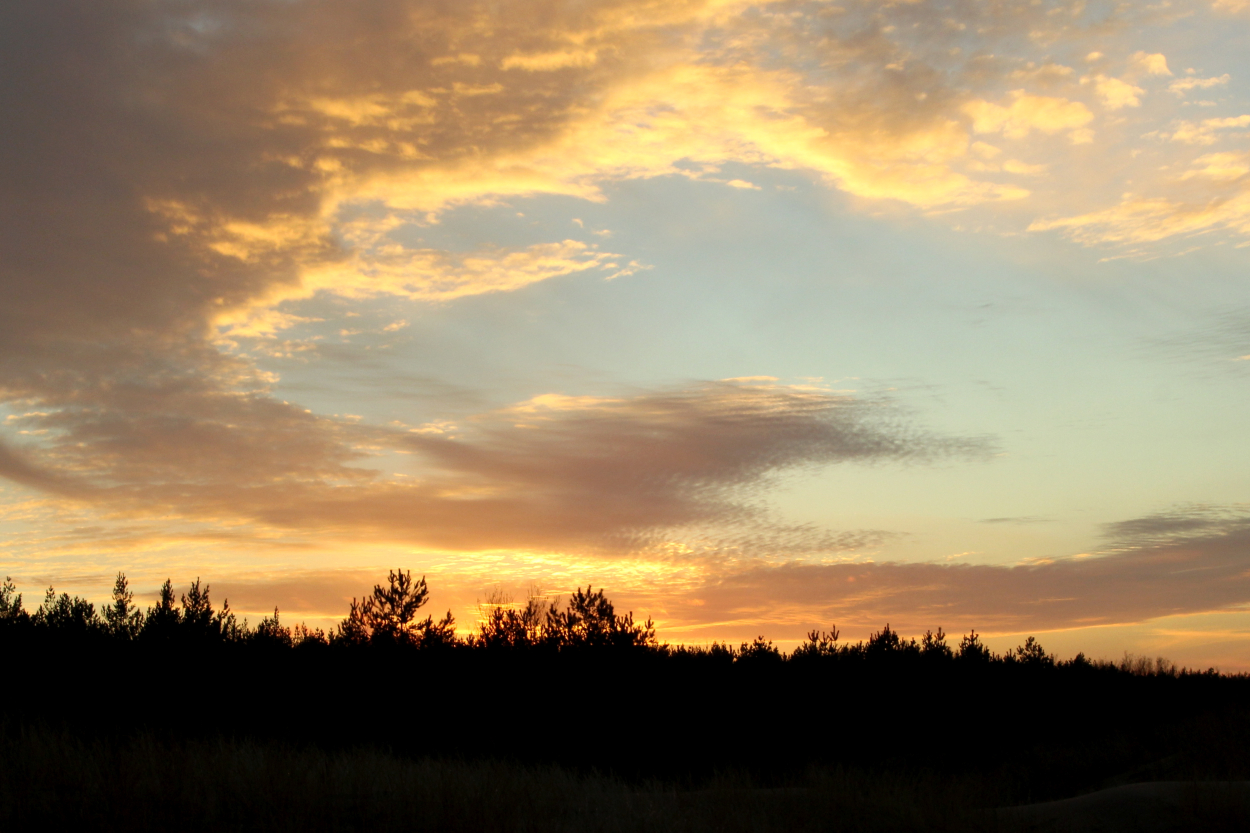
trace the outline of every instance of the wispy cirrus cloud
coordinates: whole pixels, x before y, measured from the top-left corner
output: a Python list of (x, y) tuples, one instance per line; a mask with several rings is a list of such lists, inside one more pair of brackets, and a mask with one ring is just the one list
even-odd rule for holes
[[(505, 548), (634, 550), (684, 528), (710, 527), (760, 548), (788, 546), (845, 548), (864, 538), (772, 525), (757, 499), (772, 474), (799, 466), (986, 457), (991, 446), (986, 439), (935, 436), (915, 427), (889, 402), (758, 380), (720, 382), (613, 398), (543, 396), (454, 425), (384, 428), (324, 418), (258, 394), (246, 398), (208, 390), (119, 390), (112, 409), (99, 405), (27, 413), (9, 421), (12, 428), (43, 433), (42, 450), (30, 465), (45, 481), (73, 477), (85, 484), (77, 496), (120, 515), (155, 511), (193, 519), (217, 519), (299, 531), (322, 530), (350, 539), (388, 540), (439, 549), (464, 550)], [(186, 400), (170, 407), (174, 395)]]
[(877, 629), (886, 622), (908, 634), (942, 626), (949, 631), (974, 628), (992, 633), (1034, 632), (1142, 622), (1166, 616), (1245, 609), (1250, 603), (1250, 522), (1245, 514), (1198, 508), (1109, 524), (1116, 546), (1103, 552), (1016, 565), (921, 563), (754, 564), (710, 570), (706, 578), (675, 599), (652, 602), (665, 608), (671, 628), (694, 637), (703, 629), (732, 630), (748, 639), (756, 631), (792, 639), (819, 625), (835, 622), (854, 633)]
[(1133, 519), (1106, 524), (1105, 535), (1115, 545), (1130, 549), (1185, 543), (1240, 534), (1250, 529), (1250, 518), (1243, 507), (1200, 504), (1192, 504)]

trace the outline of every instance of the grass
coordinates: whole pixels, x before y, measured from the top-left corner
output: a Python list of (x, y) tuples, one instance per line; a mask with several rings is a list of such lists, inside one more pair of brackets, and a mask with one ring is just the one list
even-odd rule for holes
[[(769, 833), (923, 831), (1029, 831), (1028, 814), (991, 814), (987, 808), (1076, 795), (1112, 786), (1154, 781), (1208, 784), (1201, 801), (1181, 809), (1191, 823), (1165, 829), (1241, 830), (1250, 811), (1240, 792), (1221, 805), (1217, 782), (1250, 776), (1250, 718), (1244, 710), (1187, 721), (1175, 728), (1187, 742), (1161, 745), (1172, 753), (1105, 779), (1086, 780), (1063, 793), (1033, 781), (1034, 775), (1071, 770), (1077, 758), (1090, 752), (1089, 743), (1036, 747), (1037, 768), (1021, 770), (1017, 764), (986, 759), (981, 767), (956, 772), (942, 768), (942, 749), (934, 748), (926, 764), (891, 766), (885, 763), (812, 766), (804, 770), (758, 764), (753, 777), (742, 768), (673, 780), (540, 763), (543, 748), (595, 745), (595, 733), (564, 738), (533, 732), (498, 733), (498, 751), (486, 747), (461, 758), (396, 754), (380, 746), (334, 747), (261, 736), (240, 737), (195, 731), (193, 725), (136, 731), (53, 728), (49, 721), (0, 720), (0, 830), (51, 827), (107, 830), (423, 831), (576, 831), (580, 833)], [(1122, 740), (1150, 730), (1125, 726), (1123, 732), (1098, 742)], [(1149, 745), (1109, 756), (1137, 761)]]
[(336, 751), (228, 738), (167, 742), (146, 734), (120, 742), (86, 740), (47, 728), (9, 727), (0, 744), (0, 828), (13, 829), (49, 824), (101, 830), (178, 830), (561, 831), (584, 833), (743, 831), (888, 831), (976, 829), (979, 817), (974, 808), (989, 796), (977, 781), (841, 769), (813, 770), (788, 786), (763, 788), (739, 773), (721, 774), (700, 785), (631, 784), (606, 774), (488, 760), (473, 761), (408, 759), (370, 748)]

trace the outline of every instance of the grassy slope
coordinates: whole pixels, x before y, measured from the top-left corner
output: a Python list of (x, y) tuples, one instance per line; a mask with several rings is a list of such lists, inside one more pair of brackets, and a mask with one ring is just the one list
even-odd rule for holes
[(788, 831), (967, 830), (980, 818), (970, 809), (986, 800), (984, 788), (973, 780), (834, 769), (811, 771), (787, 788), (755, 788), (744, 775), (721, 774), (692, 789), (659, 784), (631, 784), (600, 774), (496, 761), (408, 760), (369, 748), (331, 752), (270, 742), (224, 739), (169, 743), (142, 736), (120, 743), (85, 741), (63, 732), (10, 726), (0, 747), (0, 826), (10, 830), (55, 822), (96, 830), (177, 830), (564, 831), (587, 833), (618, 831)]

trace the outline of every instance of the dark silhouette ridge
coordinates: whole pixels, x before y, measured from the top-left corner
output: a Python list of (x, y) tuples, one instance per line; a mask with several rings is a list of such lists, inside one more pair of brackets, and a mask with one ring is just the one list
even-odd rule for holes
[(1032, 636), (1012, 652), (994, 653), (971, 631), (953, 648), (941, 628), (907, 639), (887, 625), (864, 641), (844, 642), (837, 628), (813, 632), (794, 650), (785, 654), (763, 636), (741, 645), (672, 646), (659, 642), (653, 624), (617, 612), (604, 590), (586, 587), (559, 601), (533, 593), (520, 605), (494, 593), (481, 607), (481, 619), (472, 634), (457, 636), (453, 617), (424, 615), (430, 592), (425, 580), (396, 569), (363, 600), (353, 599), (344, 620), (331, 633), (283, 623), (277, 610), (253, 626), (212, 601), (209, 586), (197, 580), (180, 595), (167, 580), (153, 606), (141, 612), (120, 573), (107, 608), (49, 590), (35, 614), (27, 613), (11, 580), (0, 586), (0, 646), (7, 669), (31, 669), (0, 687), (0, 727), (44, 725), (96, 744), (129, 744), (140, 736), (175, 745), (228, 737), (339, 750), (378, 748), (408, 758), (499, 760), (607, 773), (639, 783), (705, 784), (719, 772), (743, 771), (758, 785), (789, 785), (817, 766), (887, 773), (924, 773), (989, 783), (1011, 802), (1067, 797), (1165, 760), (1171, 776), (1242, 777), (1250, 776), (1250, 677), (1176, 668), (1166, 661), (1129, 658), (1119, 663), (1053, 657)]
[(579, 588), (563, 603), (532, 592), (523, 606), (499, 593), (493, 594), (479, 607), (481, 615), (475, 631), (460, 637), (450, 610), (439, 621), (418, 614), (428, 601), (429, 589), (424, 576), (414, 581), (410, 571), (397, 570), (389, 572), (386, 586), (376, 585), (369, 596), (351, 601), (347, 615), (330, 634), (303, 625), (282, 626), (278, 608), (255, 627), (239, 621), (226, 600), (214, 610), (209, 588), (197, 578), (179, 598), (170, 579), (163, 582), (156, 604), (144, 611), (136, 606), (125, 575), (118, 573), (110, 605), (97, 612), (92, 602), (48, 588), (43, 602), (33, 615), (26, 612), (10, 577), (0, 587), (0, 637), (12, 643), (27, 638), (51, 637), (64, 644), (76, 638), (145, 643), (259, 645), (293, 648), (400, 648), (412, 651), (447, 649), (463, 654), (477, 652), (540, 651), (589, 655), (599, 650), (616, 657), (620, 649), (675, 660), (737, 664), (780, 663), (792, 666), (828, 663), (876, 669), (908, 667), (984, 667), (1083, 670), (1140, 676), (1222, 676), (1212, 668), (1202, 672), (1178, 668), (1163, 658), (1154, 661), (1126, 657), (1125, 662), (1089, 661), (1082, 654), (1063, 662), (1047, 652), (1033, 635), (1015, 649), (995, 655), (972, 630), (952, 649), (942, 628), (926, 631), (920, 639), (906, 639), (887, 624), (865, 641), (844, 643), (836, 626), (829, 631), (813, 631), (788, 655), (763, 636), (737, 646), (719, 643), (671, 646), (658, 640), (652, 620), (636, 623), (632, 611), (619, 615), (603, 589)]

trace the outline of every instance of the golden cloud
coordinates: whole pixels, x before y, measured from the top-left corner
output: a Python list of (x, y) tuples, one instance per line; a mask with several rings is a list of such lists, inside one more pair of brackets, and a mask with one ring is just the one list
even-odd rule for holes
[(1213, 0), (1213, 6), (1216, 10), (1233, 14), (1243, 14), (1250, 10), (1250, 0)]
[(1244, 190), (1227, 197), (1203, 203), (1182, 202), (1161, 198), (1129, 196), (1113, 207), (1072, 217), (1037, 221), (1030, 226), (1030, 231), (1064, 230), (1077, 240), (1089, 243), (1150, 243), (1169, 238), (1227, 228), (1243, 234), (1250, 233), (1250, 194)]
[(1168, 66), (1166, 56), (1160, 53), (1147, 53), (1139, 50), (1129, 57), (1130, 68), (1137, 73), (1149, 75), (1168, 76), (1173, 74)]
[(1250, 113), (1234, 117), (1204, 119), (1198, 122), (1181, 121), (1176, 124), (1173, 132), (1160, 134), (1174, 142), (1179, 142), (1187, 144), (1211, 145), (1216, 143), (1226, 136), (1221, 131), (1250, 126)]
[(1227, 85), (1230, 79), (1229, 73), (1220, 76), (1205, 78), (1190, 77), (1179, 79), (1170, 83), (1168, 89), (1180, 95), (1194, 89), (1209, 89), (1213, 87)]
[(1096, 91), (1104, 106), (1110, 110), (1116, 110), (1126, 107), (1140, 107), (1140, 96), (1144, 93), (1143, 89), (1119, 79), (1099, 74), (1090, 79), (1094, 85)]
[(1055, 97), (1032, 95), (1023, 90), (1013, 90), (1010, 95), (1009, 103), (1005, 105), (996, 104), (983, 100), (973, 100), (964, 105), (964, 111), (973, 121), (973, 130), (978, 133), (1001, 133), (1008, 139), (1025, 138), (1033, 129), (1048, 134), (1070, 130), (1073, 142), (1085, 142), (1090, 140), (1089, 134), (1079, 131), (1095, 117), (1083, 103)]

